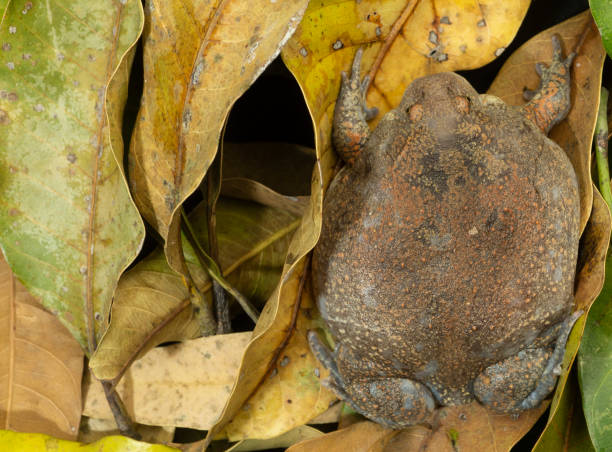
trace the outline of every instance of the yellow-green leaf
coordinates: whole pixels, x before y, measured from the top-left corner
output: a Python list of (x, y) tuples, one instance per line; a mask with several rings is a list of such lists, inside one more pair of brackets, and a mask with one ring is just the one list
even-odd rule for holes
[(133, 47), (140, 34), (143, 22), (142, 6), (138, 0), (107, 0), (98, 2), (73, 0), (60, 2), (38, 2), (10, 1), (0, 15), (0, 40), (3, 50), (0, 54), (0, 243), (10, 266), (33, 295), (40, 297), (44, 305), (58, 316), (88, 353), (92, 353), (106, 328), (112, 295), (120, 274), (137, 254), (144, 236), (144, 227), (129, 194), (122, 168), (123, 155), (120, 124), (127, 91), (127, 82)]

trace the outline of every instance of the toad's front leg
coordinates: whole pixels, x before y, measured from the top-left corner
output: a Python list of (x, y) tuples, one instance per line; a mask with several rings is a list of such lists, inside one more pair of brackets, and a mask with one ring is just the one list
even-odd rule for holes
[[(405, 378), (367, 375), (347, 381), (343, 378), (336, 362), (338, 356), (342, 356), (342, 345), (336, 353), (332, 353), (321, 341), (316, 332), (311, 331), (308, 336), (310, 347), (317, 358), (330, 372), (330, 378), (322, 383), (335, 393), (338, 397), (351, 406), (354, 410), (368, 418), (390, 428), (403, 428), (424, 422), (429, 418), (435, 407), (435, 401), (429, 389), (421, 383)], [(367, 367), (367, 363), (361, 361), (352, 365)]]
[(549, 67), (542, 63), (536, 63), (536, 71), (541, 78), (540, 87), (536, 90), (524, 90), (524, 96), (529, 102), (523, 106), (523, 110), (526, 116), (540, 128), (546, 135), (551, 128), (565, 118), (570, 108), (570, 68), (576, 53), (572, 53), (564, 59), (561, 42), (559, 35), (554, 35), (552, 39), (553, 51), (553, 59)]
[(365, 104), (365, 92), (369, 83), (368, 75), (361, 81), (359, 71), (363, 49), (360, 48), (355, 55), (352, 67), (350, 78), (343, 71), (340, 92), (335, 106), (332, 137), (335, 150), (347, 164), (352, 165), (361, 151), (369, 136), (370, 131), (367, 121), (375, 117), (378, 112), (376, 108), (368, 109)]

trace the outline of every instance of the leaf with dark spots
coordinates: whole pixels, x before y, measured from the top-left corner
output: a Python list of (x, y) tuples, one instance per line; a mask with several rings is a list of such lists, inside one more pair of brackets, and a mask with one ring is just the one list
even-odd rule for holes
[(123, 152), (121, 124), (134, 45), (140, 34), (144, 21), (140, 1), (128, 0), (109, 4), (74, 1), (67, 5), (56, 2), (32, 2), (30, 9), (24, 10), (22, 2), (8, 2), (0, 23), (0, 42), (10, 45), (0, 55), (0, 107), (8, 117), (0, 132), (0, 243), (11, 267), (32, 294), (40, 298), (44, 306), (56, 313), (89, 355), (106, 329), (111, 299), (119, 276), (135, 257), (144, 238), (144, 227), (129, 194), (122, 168)]
[[(228, 0), (216, 3), (201, 4), (191, 1), (148, 2), (146, 9), (146, 26), (144, 34), (144, 92), (130, 151), (130, 181), (136, 202), (145, 219), (152, 224), (165, 241), (165, 252), (171, 268), (183, 274), (187, 273), (180, 250), (180, 208), (187, 197), (198, 187), (216, 154), (222, 127), (231, 106), (278, 53), (282, 44), (297, 26), (306, 5), (306, 0), (293, 0), (286, 2), (272, 2), (261, 0), (246, 3), (236, 0)], [(238, 25), (235, 18), (241, 19)]]

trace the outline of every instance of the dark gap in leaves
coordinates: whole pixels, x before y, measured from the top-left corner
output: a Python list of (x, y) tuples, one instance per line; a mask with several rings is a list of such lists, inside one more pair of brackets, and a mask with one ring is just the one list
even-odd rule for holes
[(458, 74), (466, 78), (479, 93), (485, 93), (506, 60), (522, 45), (537, 34), (572, 17), (589, 8), (588, 0), (538, 0), (531, 3), (526, 16), (513, 40), (500, 57), (488, 64), (475, 70), (463, 71), (457, 71)]
[(294, 78), (278, 56), (245, 93), (237, 101), (229, 114), (224, 140), (236, 142), (269, 141), (280, 141), (294, 143), (314, 148), (314, 133), (311, 119), (300, 89)]
[(538, 420), (536, 423), (526, 435), (522, 437), (520, 441), (511, 449), (511, 452), (526, 452), (531, 451), (533, 447), (544, 430), (550, 413), (550, 407), (544, 413)]
[(186, 443), (195, 442), (201, 440), (205, 438), (207, 432), (205, 431), (190, 428), (176, 427), (174, 433), (173, 442), (178, 443)]
[(231, 311), (237, 311), (232, 313), (231, 317), (232, 319), (232, 331), (236, 333), (241, 332), (252, 331), (255, 325), (248, 315), (244, 311), (240, 309), (236, 302), (230, 297)]

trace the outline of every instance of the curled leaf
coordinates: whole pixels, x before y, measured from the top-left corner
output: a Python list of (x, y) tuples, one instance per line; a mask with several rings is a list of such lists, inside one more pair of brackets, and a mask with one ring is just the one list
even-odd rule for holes
[(146, 14), (147, 24), (144, 35), (144, 64), (145, 80), (142, 102), (132, 140), (130, 156), (130, 178), (135, 199), (143, 215), (155, 228), (166, 241), (166, 254), (172, 269), (186, 275), (180, 252), (180, 208), (185, 199), (197, 188), (216, 154), (221, 130), (231, 106), (278, 53), (282, 45), (294, 30), (302, 15), (306, 4), (306, 0), (293, 0), (284, 2), (227, 0), (216, 3), (200, 3), (191, 1), (147, 2)]

